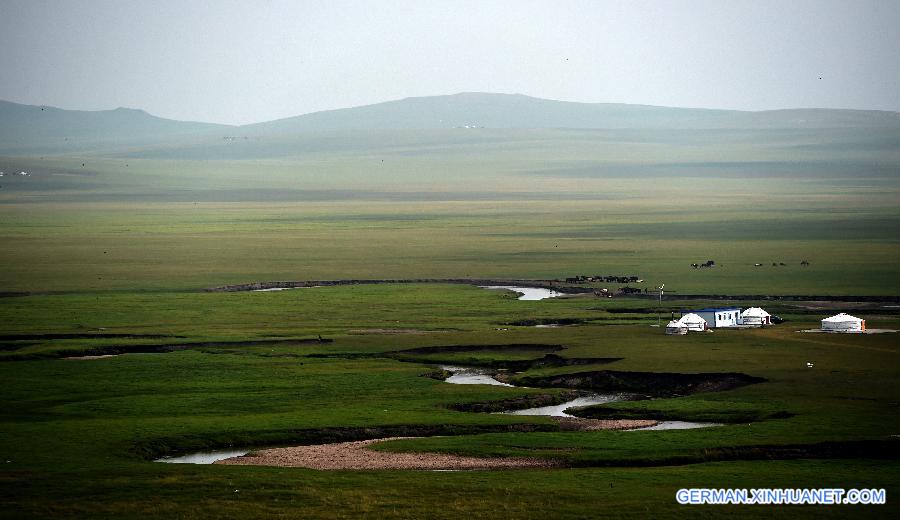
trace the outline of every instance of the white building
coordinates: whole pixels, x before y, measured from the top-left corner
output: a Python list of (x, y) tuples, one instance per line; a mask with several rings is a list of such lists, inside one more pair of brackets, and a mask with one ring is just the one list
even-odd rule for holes
[(741, 324), (741, 309), (736, 307), (725, 307), (721, 308), (709, 308), (690, 311), (690, 312), (703, 318), (712, 328), (733, 327)]
[(866, 325), (865, 320), (855, 317), (845, 313), (841, 313), (821, 320), (821, 330), (831, 332), (862, 332), (866, 330)]
[(689, 313), (682, 316), (678, 321), (678, 323), (685, 327), (689, 331), (704, 331), (708, 329), (708, 324), (706, 320), (697, 314)]
[(771, 325), (772, 323), (770, 314), (761, 308), (757, 307), (751, 307), (741, 312), (741, 325), (758, 326), (762, 326)]
[(671, 320), (667, 325), (665, 330), (666, 334), (675, 335), (683, 335), (688, 333), (688, 329), (687, 326), (675, 320)]

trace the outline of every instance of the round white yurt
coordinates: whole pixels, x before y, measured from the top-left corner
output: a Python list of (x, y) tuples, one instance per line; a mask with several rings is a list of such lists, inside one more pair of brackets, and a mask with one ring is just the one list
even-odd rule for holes
[(687, 327), (678, 321), (672, 320), (667, 325), (665, 330), (666, 334), (679, 335), (683, 335), (688, 333)]
[(697, 314), (689, 313), (681, 317), (678, 321), (681, 325), (685, 326), (689, 331), (704, 331), (708, 329), (708, 324), (706, 320)]
[(845, 313), (841, 313), (821, 320), (821, 330), (832, 332), (861, 332), (866, 330), (865, 320), (855, 317)]
[(752, 307), (745, 310), (741, 313), (742, 321), (742, 325), (759, 326), (771, 325), (771, 315), (760, 307)]

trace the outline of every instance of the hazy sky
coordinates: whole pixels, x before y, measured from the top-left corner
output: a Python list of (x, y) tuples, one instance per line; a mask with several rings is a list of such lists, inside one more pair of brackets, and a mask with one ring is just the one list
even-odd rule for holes
[(757, 110), (792, 107), (866, 108), (900, 110), (900, 0), (832, 0), (484, 1), (185, 1), (0, 0), (0, 99), (75, 109), (141, 108), (162, 117), (229, 123), (247, 123), (407, 97), (474, 91), (517, 93), (562, 100)]

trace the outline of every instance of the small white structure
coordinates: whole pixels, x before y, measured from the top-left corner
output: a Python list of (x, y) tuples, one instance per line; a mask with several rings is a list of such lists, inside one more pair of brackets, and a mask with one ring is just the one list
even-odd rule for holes
[(771, 325), (772, 323), (770, 314), (761, 308), (757, 307), (751, 307), (741, 312), (741, 324), (751, 326), (762, 326)]
[(693, 313), (689, 313), (682, 316), (678, 321), (679, 324), (683, 326), (689, 331), (704, 331), (708, 329), (708, 323), (705, 319), (698, 315)]
[(667, 325), (665, 330), (666, 334), (675, 335), (683, 335), (688, 333), (688, 329), (687, 326), (675, 320), (671, 320)]
[(841, 313), (821, 320), (821, 330), (828, 332), (864, 332), (866, 328), (865, 320), (855, 317), (845, 313)]
[(736, 307), (725, 307), (721, 308), (709, 308), (690, 311), (688, 312), (698, 315), (708, 323), (710, 327), (717, 328), (738, 326), (741, 322), (741, 309)]

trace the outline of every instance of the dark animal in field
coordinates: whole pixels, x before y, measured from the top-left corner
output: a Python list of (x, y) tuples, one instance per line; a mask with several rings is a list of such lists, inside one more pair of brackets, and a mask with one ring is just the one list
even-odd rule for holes
[(806, 260), (802, 260), (800, 264), (802, 266), (808, 266), (811, 264)]
[(786, 264), (782, 262), (779, 262), (779, 266), (785, 266)]
[(692, 268), (696, 269), (699, 268), (699, 264), (695, 263), (691, 263), (693, 264), (690, 264)]

